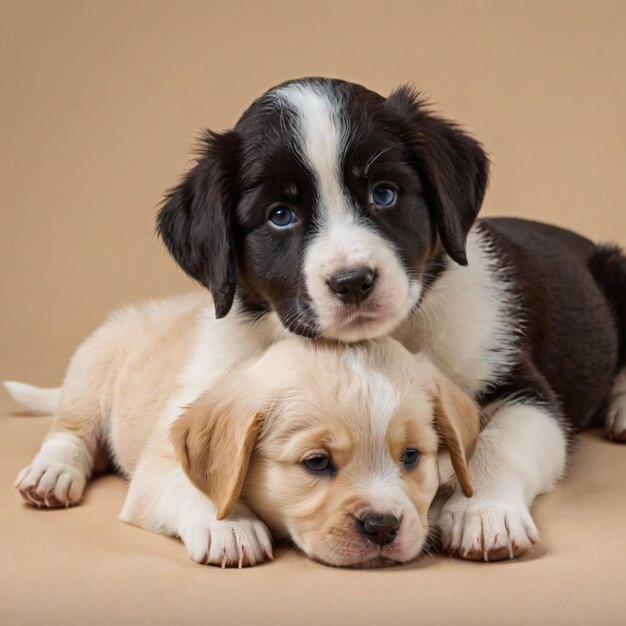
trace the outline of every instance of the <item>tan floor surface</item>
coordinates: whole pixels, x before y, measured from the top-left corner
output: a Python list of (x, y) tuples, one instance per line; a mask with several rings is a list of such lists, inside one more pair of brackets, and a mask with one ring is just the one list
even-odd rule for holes
[(618, 625), (626, 622), (626, 446), (609, 443), (596, 432), (586, 433), (574, 458), (569, 475), (552, 494), (540, 498), (534, 510), (544, 541), (519, 561), (489, 564), (467, 562), (442, 556), (424, 558), (408, 566), (370, 571), (332, 569), (310, 561), (294, 550), (278, 549), (275, 562), (244, 570), (226, 570), (193, 564), (180, 542), (118, 522), (127, 484), (117, 476), (103, 476), (90, 485), (84, 502), (74, 509), (46, 511), (29, 507), (10, 488), (18, 470), (30, 460), (48, 427), (49, 419), (9, 414), (12, 405), (3, 397), (0, 426), (0, 624), (11, 626), (39, 624), (90, 625), (132, 624), (283, 625), (315, 626), (389, 624), (467, 625), (578, 624)]

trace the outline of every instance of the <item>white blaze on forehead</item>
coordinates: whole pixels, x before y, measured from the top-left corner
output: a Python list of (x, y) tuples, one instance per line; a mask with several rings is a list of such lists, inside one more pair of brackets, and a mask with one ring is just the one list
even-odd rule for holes
[(391, 457), (387, 437), (390, 425), (400, 407), (400, 392), (389, 378), (366, 362), (365, 353), (356, 347), (348, 356), (348, 366), (356, 378), (363, 391), (368, 408), (368, 415), (363, 417), (368, 420), (371, 431), (369, 442), (372, 447), (367, 450), (361, 450), (367, 460), (363, 467), (359, 483), (367, 498), (366, 510), (395, 515), (398, 519), (408, 515), (414, 515), (414, 508), (409, 497), (401, 474), (398, 469), (398, 460)]
[(320, 217), (327, 220), (351, 215), (341, 179), (341, 163), (349, 130), (347, 119), (342, 113), (342, 106), (336, 95), (320, 84), (300, 84), (294, 83), (278, 90), (275, 95), (279, 102), (293, 111), (296, 116), (297, 148), (301, 157), (315, 177), (319, 199)]
[(366, 491), (368, 498), (368, 506), (370, 510), (379, 513), (395, 515), (397, 518), (401, 518), (405, 515), (415, 510), (407, 493), (405, 485), (395, 465), (390, 462), (384, 469), (379, 470), (373, 474), (365, 486)]
[(363, 389), (369, 410), (369, 419), (374, 440), (379, 447), (386, 450), (386, 437), (389, 426), (399, 407), (399, 393), (397, 389), (386, 376), (379, 372), (374, 370), (366, 364), (363, 352), (357, 349), (348, 358), (348, 365), (358, 380), (358, 383)]
[[(320, 81), (302, 83), (294, 83), (278, 89), (273, 94), (276, 105), (289, 111), (294, 117), (294, 124), (289, 130), (295, 151), (314, 178), (316, 202), (314, 214), (317, 228), (304, 249), (303, 270), (311, 307), (320, 333), (326, 337), (351, 341), (386, 335), (408, 314), (417, 301), (421, 288), (412, 284), (392, 242), (388, 241), (367, 221), (359, 217), (358, 203), (344, 186), (342, 178), (342, 165), (348, 141), (352, 133), (344, 102), (328, 83)], [(331, 275), (359, 267), (368, 267), (377, 274), (376, 285), (365, 306), (376, 317), (367, 322), (351, 324), (344, 316), (346, 307), (329, 286), (328, 280)]]

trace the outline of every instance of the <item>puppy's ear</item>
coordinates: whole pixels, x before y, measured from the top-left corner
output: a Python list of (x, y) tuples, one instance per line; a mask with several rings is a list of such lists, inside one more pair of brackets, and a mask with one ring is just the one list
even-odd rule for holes
[(479, 433), (480, 423), (479, 409), (476, 403), (462, 390), (442, 375), (439, 375), (436, 383), (437, 389), (434, 400), (435, 408), (435, 422), (440, 435), (449, 452), (452, 464), (458, 481), (465, 496), (470, 497), (474, 494), (468, 466), (468, 461), (473, 451)]
[(217, 507), (217, 519), (222, 519), (228, 515), (238, 500), (247, 472), (251, 454), (264, 418), (258, 394), (254, 391), (254, 384), (248, 377), (231, 374), (228, 379), (219, 383), (192, 403), (171, 428), (170, 436), (178, 459), (187, 475), (196, 487), (208, 496)]
[(213, 297), (217, 319), (223, 317), (229, 312), (235, 295), (236, 279), (235, 257), (233, 245), (233, 216), (239, 146), (238, 135), (232, 131), (220, 135), (206, 131), (197, 163), (178, 185), (168, 192), (157, 218), (157, 230), (173, 257), (186, 273), (209, 289)]
[(425, 198), (435, 222), (440, 239), (445, 250), (454, 261), (461, 265), (467, 265), (465, 245), (467, 235), (477, 216), (483, 201), (488, 181), (489, 167), (488, 157), (479, 143), (460, 129), (457, 125), (431, 113), (426, 103), (420, 99), (419, 94), (407, 86), (403, 86), (391, 94), (385, 103), (386, 107), (406, 123), (410, 149), (424, 186)]

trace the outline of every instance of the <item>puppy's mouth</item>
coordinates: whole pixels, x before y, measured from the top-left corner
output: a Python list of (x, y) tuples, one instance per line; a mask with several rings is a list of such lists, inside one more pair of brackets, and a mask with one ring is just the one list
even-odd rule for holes
[(371, 303), (367, 302), (362, 304), (343, 304), (335, 315), (337, 324), (346, 325), (377, 319), (384, 314), (383, 307), (375, 302)]
[(344, 305), (341, 309), (333, 311), (332, 320), (323, 331), (324, 335), (330, 338), (349, 341), (374, 338), (391, 332), (396, 324), (395, 316), (391, 314), (387, 307), (376, 303), (370, 303), (366, 305)]
[(370, 569), (388, 567), (396, 566), (401, 564), (402, 562), (398, 560), (395, 560), (381, 555), (362, 562), (354, 564), (347, 566), (354, 569)]
[[(356, 305), (343, 305), (332, 312), (332, 323), (321, 324), (310, 299), (302, 298), (297, 300), (294, 306), (287, 310), (286, 314), (281, 315), (283, 324), (292, 333), (312, 339), (323, 337), (339, 339), (350, 338), (354, 333), (359, 338), (369, 338), (368, 329), (376, 331), (379, 326), (386, 321), (388, 313), (383, 306), (375, 302)], [(380, 332), (372, 332), (371, 337), (378, 336)]]
[(309, 555), (315, 560), (325, 565), (332, 567), (338, 567), (356, 569), (369, 569), (395, 566), (404, 564), (418, 557), (403, 557), (401, 552), (396, 544), (385, 546), (377, 546), (367, 543), (368, 544), (357, 546), (353, 546), (348, 550), (339, 548), (335, 553), (342, 556), (333, 563), (333, 559), (328, 560), (323, 557)]
[(406, 293), (396, 296), (391, 295), (384, 290), (380, 292), (373, 293), (366, 301), (358, 303), (335, 303), (326, 310), (326, 323), (317, 325), (322, 327), (322, 333), (329, 338), (347, 341), (357, 341), (374, 338), (390, 334), (403, 320), (414, 307), (418, 306), (424, 289), (421, 281), (416, 278), (411, 278)]
[(356, 569), (370, 569), (396, 566), (405, 563), (405, 561), (385, 556), (380, 552), (374, 556), (369, 556), (360, 560), (356, 560), (352, 562), (338, 563), (332, 563), (323, 559), (314, 559), (326, 566)]
[(378, 310), (369, 312), (358, 310), (360, 311), (349, 312), (348, 315), (340, 316), (337, 326), (343, 330), (349, 330), (381, 322), (384, 315)]

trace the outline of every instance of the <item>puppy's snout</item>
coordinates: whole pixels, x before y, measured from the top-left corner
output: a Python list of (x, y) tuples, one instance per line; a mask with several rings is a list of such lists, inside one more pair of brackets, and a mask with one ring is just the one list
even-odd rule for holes
[(400, 522), (395, 515), (370, 512), (366, 514), (364, 518), (355, 520), (357, 527), (361, 535), (371, 542), (382, 546), (386, 545), (394, 541), (398, 534)]
[(371, 268), (365, 267), (358, 267), (351, 269), (338, 272), (332, 275), (327, 281), (329, 288), (343, 303), (350, 304), (358, 304), (366, 300), (373, 290), (376, 278), (375, 273)]

